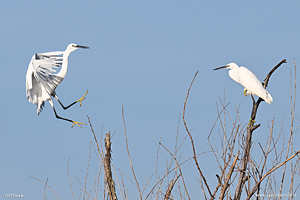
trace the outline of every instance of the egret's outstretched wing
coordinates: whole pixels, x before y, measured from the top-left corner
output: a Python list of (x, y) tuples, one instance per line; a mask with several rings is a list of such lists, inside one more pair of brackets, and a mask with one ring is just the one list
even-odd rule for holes
[(63, 78), (56, 75), (55, 73), (57, 68), (61, 67), (62, 63), (62, 56), (63, 52), (47, 52), (49, 53), (35, 54), (33, 57), (30, 64), (32, 65), (32, 72), (37, 82), (42, 85), (48, 94), (51, 95), (55, 94), (55, 90), (57, 86), (63, 79)]
[(38, 103), (38, 94), (42, 94), (42, 88), (37, 82), (34, 76), (33, 67), (32, 68), (32, 63), (30, 62), (27, 72), (26, 77), (26, 93), (28, 101), (32, 103)]

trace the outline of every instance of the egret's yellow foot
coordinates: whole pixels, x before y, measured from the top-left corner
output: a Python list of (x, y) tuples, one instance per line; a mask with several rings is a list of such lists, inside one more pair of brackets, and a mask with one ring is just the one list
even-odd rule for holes
[(257, 123), (256, 122), (256, 121), (252, 119), (250, 119), (248, 125), (249, 126), (251, 122)]
[(72, 120), (73, 124), (71, 127), (73, 128), (75, 124), (79, 126), (81, 128), (83, 128), (79, 125), (87, 125), (84, 123), (79, 122), (73, 121)]
[(80, 102), (80, 107), (82, 105), (82, 101), (86, 99), (85, 97), (88, 92), (88, 89), (85, 94), (79, 99), (75, 102)]
[(244, 96), (247, 96), (247, 89), (245, 88), (243, 92), (244, 92)]

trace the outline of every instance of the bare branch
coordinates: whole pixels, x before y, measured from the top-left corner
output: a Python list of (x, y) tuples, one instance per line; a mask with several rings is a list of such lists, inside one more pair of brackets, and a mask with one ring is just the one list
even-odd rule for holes
[(264, 81), (264, 88), (266, 88), (268, 84), (269, 80), (271, 76), (277, 68), (279, 68), (283, 63), (287, 63), (286, 59), (284, 59), (276, 65), (268, 74)]
[(188, 90), (186, 98), (184, 104), (183, 115), (183, 119), (184, 125), (188, 134), (190, 138), (193, 150), (194, 158), (193, 156), (196, 165), (200, 174), (200, 175), (204, 182), (209, 193), (211, 197), (213, 197), (209, 187), (205, 178), (202, 172), (198, 163), (196, 153), (194, 144), (190, 131), (189, 131), (187, 126), (186, 124), (185, 117), (185, 113), (186, 105), (190, 90), (194, 81), (196, 77), (199, 72), (198, 70), (195, 74), (193, 79)]
[(116, 192), (115, 188), (115, 184), (112, 178), (111, 165), (111, 146), (110, 137), (110, 133), (111, 132), (107, 133), (105, 139), (104, 138), (105, 144), (105, 149), (104, 166), (106, 178), (106, 181), (108, 185), (110, 199), (113, 200), (117, 200)]
[(239, 150), (238, 152), (230, 169), (230, 170), (227, 175), (223, 186), (222, 187), (220, 197), (219, 199), (222, 200), (224, 198), (227, 187), (228, 189), (229, 184), (229, 180), (231, 177), (235, 167), (236, 163), (238, 159), (239, 154)]
[(190, 199), (187, 189), (184, 179), (182, 173), (180, 165), (177, 161), (177, 160), (174, 156), (163, 144), (159, 143), (162, 147), (164, 147), (166, 151), (170, 154), (176, 163), (179, 169), (181, 176), (182, 180), (186, 193), (188, 197), (188, 199)]
[(90, 124), (90, 127), (94, 137), (94, 139), (96, 143), (99, 155), (101, 157), (102, 161), (103, 164), (104, 162), (100, 149), (99, 144), (98, 144), (96, 136), (92, 127), (92, 125), (88, 116), (87, 116), (89, 124)]
[(135, 175), (135, 174), (132, 163), (129, 151), (127, 136), (126, 128), (125, 123), (124, 110), (122, 105), (122, 115), (124, 127), (125, 138), (126, 142), (126, 146), (127, 152), (129, 159), (132, 171), (136, 184), (139, 194), (141, 200), (142, 200), (142, 196), (141, 191), (139, 187), (139, 184)]
[[(244, 182), (244, 178), (247, 166), (249, 161), (250, 151), (252, 143), (252, 132), (260, 126), (260, 124), (256, 125), (254, 125), (257, 112), (260, 102), (264, 100), (261, 98), (259, 98), (256, 103), (254, 101), (253, 104), (252, 111), (250, 120), (249, 124), (247, 128), (247, 136), (244, 154), (243, 159), (242, 166), (238, 182), (235, 194), (234, 199), (240, 199)], [(270, 78), (274, 71), (284, 63), (286, 63), (286, 60), (284, 59), (276, 65), (268, 74), (263, 85), (264, 85), (264, 88), (266, 88), (268, 84)]]
[(168, 200), (172, 190), (177, 180), (180, 176), (182, 174), (180, 174), (174, 179), (176, 180), (171, 180), (171, 181), (167, 190), (166, 193), (164, 200)]
[(253, 194), (254, 194), (257, 189), (257, 186), (270, 174), (279, 168), (284, 165), (289, 161), (294, 158), (294, 157), (300, 153), (300, 151), (297, 151), (297, 152), (283, 162), (267, 172), (256, 184), (253, 188), (251, 192), (249, 194), (247, 198), (247, 200), (249, 200)]
[(46, 195), (46, 187), (48, 179), (47, 177), (44, 187), (44, 200), (47, 200)]
[(68, 167), (67, 165), (68, 170), (68, 178), (71, 190), (74, 200), (76, 200), (73, 190), (70, 177), (70, 173), (69, 172), (70, 172), (69, 168), (69, 164), (70, 158), (68, 160)]
[(42, 183), (50, 189), (54, 194), (57, 198), (59, 200), (61, 200), (59, 198), (52, 188), (48, 185), (47, 184), (48, 178), (47, 181), (45, 183), (37, 178), (36, 178), (32, 176), (29, 176), (34, 179), (35, 179), (40, 182)]

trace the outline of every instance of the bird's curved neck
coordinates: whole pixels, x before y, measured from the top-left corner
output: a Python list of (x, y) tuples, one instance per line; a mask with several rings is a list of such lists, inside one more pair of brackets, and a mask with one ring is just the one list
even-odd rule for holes
[(228, 71), (230, 77), (235, 81), (239, 83), (240, 83), (240, 77), (239, 79), (238, 69), (234, 69), (234, 71), (232, 68), (230, 71), (229, 69), (229, 73)]
[(71, 52), (68, 48), (63, 54), (63, 58), (61, 70), (60, 71), (57, 75), (57, 76), (61, 76), (59, 77), (64, 78), (66, 75), (68, 67), (68, 60), (69, 56), (72, 51)]

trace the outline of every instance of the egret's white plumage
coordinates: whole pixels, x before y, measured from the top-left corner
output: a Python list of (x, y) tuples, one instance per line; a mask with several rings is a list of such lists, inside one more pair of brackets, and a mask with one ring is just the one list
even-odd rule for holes
[(248, 94), (254, 94), (260, 97), (268, 103), (269, 103), (270, 105), (273, 100), (272, 96), (269, 94), (255, 74), (245, 67), (240, 67), (236, 64), (235, 63), (231, 63), (227, 65), (222, 67), (216, 68), (214, 70), (222, 69), (225, 68), (230, 69), (229, 72), (229, 76), (235, 81), (241, 84), (246, 89), (243, 91), (247, 91)]
[[(69, 121), (74, 123), (78, 125), (83, 123), (76, 122), (72, 120), (66, 119), (58, 116), (54, 108), (53, 103), (52, 97), (58, 100), (58, 101), (64, 109), (66, 109), (80, 101), (80, 103), (85, 99), (84, 96), (78, 100), (66, 107), (63, 106), (56, 95), (55, 90), (58, 85), (65, 77), (67, 72), (68, 66), (68, 60), (70, 53), (80, 48), (87, 48), (89, 47), (73, 44), (69, 44), (65, 51), (61, 51), (42, 53), (34, 54), (29, 64), (26, 76), (26, 92), (28, 101), (37, 105), (37, 114), (39, 115), (44, 105), (44, 101), (48, 100), (54, 111), (57, 118)], [(61, 67), (61, 70), (56, 74), (56, 69)]]

